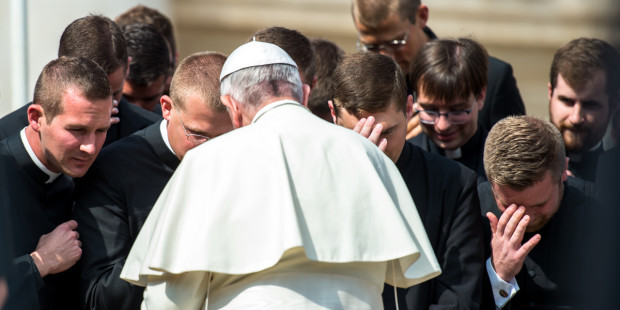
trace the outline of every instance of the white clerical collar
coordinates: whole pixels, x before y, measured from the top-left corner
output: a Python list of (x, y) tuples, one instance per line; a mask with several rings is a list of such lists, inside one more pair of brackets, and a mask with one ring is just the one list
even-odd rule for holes
[(452, 150), (444, 149), (445, 157), (446, 157), (450, 159), (457, 159), (462, 157), (462, 152), (460, 146), (459, 148)]
[(23, 144), (27, 152), (31, 159), (39, 169), (43, 171), (49, 178), (45, 183), (47, 184), (52, 182), (62, 174), (58, 173), (52, 171), (45, 167), (35, 154), (27, 139), (25, 132), (26, 128), (23, 128), (20, 132), (20, 137)]
[(255, 123), (261, 116), (277, 107), (284, 105), (291, 104), (293, 104), (301, 106), (301, 104), (293, 100), (286, 99), (284, 100), (280, 100), (266, 105), (257, 112), (254, 117), (251, 123)]
[(162, 138), (169, 150), (176, 156), (176, 154), (172, 148), (170, 143), (167, 131), (168, 120), (162, 120), (160, 124), (160, 130)]

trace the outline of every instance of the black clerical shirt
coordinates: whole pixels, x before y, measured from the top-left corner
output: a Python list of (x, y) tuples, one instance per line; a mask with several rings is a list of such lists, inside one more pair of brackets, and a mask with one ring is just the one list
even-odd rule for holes
[[(488, 133), (483, 129), (479, 127), (476, 133), (460, 148), (462, 156), (459, 158), (452, 159), (475, 171), (478, 176), (479, 183), (486, 181), (486, 173), (485, 175), (483, 160), (484, 146), (486, 139)], [(434, 154), (438, 154), (445, 157), (445, 150), (439, 147), (422, 132), (417, 136), (410, 139), (408, 141), (419, 147), (423, 150)]]
[(74, 217), (78, 223), (78, 231), (83, 244), (83, 254), (79, 264), (81, 274), (80, 287), (81, 302), (84, 309), (139, 309), (142, 298), (143, 288), (130, 284), (119, 277), (126, 258), (135, 240), (151, 209), (180, 161), (165, 144), (160, 131), (160, 121), (142, 130), (120, 140), (103, 149), (87, 174), (76, 182), (76, 199)]
[[(429, 154), (407, 141), (396, 164), (411, 194), (442, 271), (441, 276), (404, 290), (398, 289), (400, 309), (427, 309), (435, 307), (455, 309), (480, 309), (484, 268), (483, 242), (476, 174), (462, 165), (435, 154)], [(383, 294), (385, 309), (395, 309), (393, 288), (386, 285)]]
[(0, 164), (4, 171), (0, 178), (0, 194), (3, 198), (3, 203), (7, 203), (10, 215), (12, 242), (14, 256), (13, 269), (15, 277), (9, 281), (9, 299), (5, 309), (77, 309), (77, 275), (74, 267), (64, 272), (48, 275), (44, 279), (40, 275), (36, 266), (30, 255), (35, 250), (41, 236), (49, 233), (62, 223), (70, 219), (70, 213), (72, 205), (73, 181), (68, 177), (61, 175), (49, 184), (45, 182), (50, 178), (31, 159), (23, 144), (18, 131), (12, 135), (0, 142)]

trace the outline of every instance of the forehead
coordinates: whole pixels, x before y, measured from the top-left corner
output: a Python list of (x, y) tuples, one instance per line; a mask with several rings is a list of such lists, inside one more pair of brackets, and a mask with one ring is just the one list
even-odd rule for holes
[(428, 96), (421, 90), (417, 96), (416, 100), (419, 104), (424, 105), (430, 105), (438, 107), (448, 107), (455, 106), (468, 105), (474, 97), (473, 93), (467, 98), (461, 98), (449, 101), (442, 99), (436, 97), (438, 96)]
[(581, 85), (570, 85), (564, 78), (561, 74), (558, 74), (556, 86), (554, 90), (564, 95), (570, 95), (585, 98), (599, 98), (603, 97), (607, 95), (606, 88), (606, 75), (604, 70), (600, 69), (594, 72), (591, 77), (587, 80), (585, 84)]
[(371, 39), (377, 41), (387, 41), (395, 39), (398, 37), (403, 35), (410, 23), (408, 20), (400, 18), (399, 14), (393, 13), (377, 25), (373, 27), (362, 24), (357, 18), (355, 21), (355, 25), (360, 35), (360, 39)]
[(75, 87), (71, 87), (63, 92), (61, 104), (61, 111), (53, 120), (61, 119), (76, 123), (86, 124), (99, 122), (101, 118), (105, 122), (109, 123), (109, 117), (112, 105), (112, 96), (104, 99), (90, 100), (83, 96), (82, 92)]
[(502, 185), (492, 184), (493, 193), (496, 199), (505, 206), (512, 204), (528, 207), (541, 205), (549, 201), (552, 195), (555, 193), (554, 188), (559, 185), (558, 181), (553, 179), (551, 173), (547, 172), (542, 180), (520, 191), (512, 189), (508, 186)]

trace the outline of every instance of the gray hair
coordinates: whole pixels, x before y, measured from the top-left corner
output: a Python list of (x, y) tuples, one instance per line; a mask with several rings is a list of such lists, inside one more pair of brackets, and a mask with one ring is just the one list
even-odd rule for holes
[(302, 84), (298, 70), (293, 66), (285, 64), (270, 64), (245, 68), (232, 73), (224, 78), (221, 82), (220, 90), (222, 95), (229, 95), (247, 108), (253, 110), (263, 104), (265, 100), (274, 97), (289, 96), (301, 103), (303, 99)]

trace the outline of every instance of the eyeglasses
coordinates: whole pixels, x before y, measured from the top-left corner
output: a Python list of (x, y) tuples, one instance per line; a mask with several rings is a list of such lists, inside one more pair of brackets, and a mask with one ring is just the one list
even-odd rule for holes
[(469, 120), (469, 115), (472, 111), (472, 109), (466, 110), (458, 110), (441, 113), (436, 111), (426, 110), (421, 110), (416, 108), (415, 110), (420, 116), (420, 121), (425, 124), (434, 125), (439, 120), (441, 116), (445, 116), (450, 123), (454, 125), (463, 124)]
[(409, 27), (408, 27), (402, 39), (389, 41), (381, 44), (367, 44), (360, 41), (359, 36), (356, 44), (359, 51), (370, 52), (391, 51), (391, 52), (396, 51), (402, 49), (406, 45), (409, 32)]
[(198, 144), (205, 142), (211, 138), (207, 136), (197, 134), (189, 133), (185, 127), (181, 117), (176, 107), (174, 107), (174, 109), (181, 122), (184, 132), (188, 141), (193, 143)]

